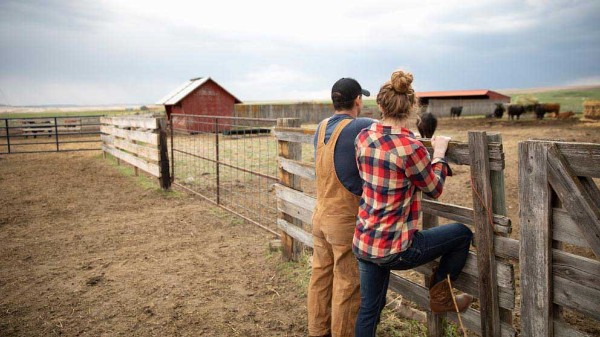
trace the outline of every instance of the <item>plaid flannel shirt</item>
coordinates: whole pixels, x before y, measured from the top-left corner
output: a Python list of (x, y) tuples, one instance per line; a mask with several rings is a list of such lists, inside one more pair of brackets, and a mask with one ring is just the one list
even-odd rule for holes
[(361, 131), (355, 140), (356, 158), (363, 184), (363, 190), (353, 242), (353, 252), (359, 257), (370, 259), (384, 257), (404, 251), (411, 245), (413, 235), (416, 231), (420, 212), (422, 195), (421, 191), (434, 198), (438, 197), (442, 192), (444, 181), (449, 172), (449, 167), (444, 158), (436, 158), (432, 161), (426, 149), (421, 142), (417, 140), (412, 132), (404, 128), (395, 128), (374, 122), (371, 127)]

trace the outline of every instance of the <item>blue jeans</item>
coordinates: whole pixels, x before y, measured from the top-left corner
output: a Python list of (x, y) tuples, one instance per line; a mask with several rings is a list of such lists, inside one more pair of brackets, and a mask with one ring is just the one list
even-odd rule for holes
[(447, 273), (453, 281), (458, 277), (465, 264), (473, 234), (471, 230), (463, 224), (453, 223), (419, 231), (414, 234), (412, 244), (407, 250), (394, 255), (392, 259), (383, 264), (379, 264), (369, 261), (358, 259), (358, 263), (360, 278), (361, 303), (355, 327), (355, 337), (375, 336), (376, 328), (379, 321), (381, 312), (384, 308), (387, 289), (391, 270), (405, 270), (414, 268), (432, 261), (441, 256), (439, 267), (433, 279), (433, 285), (446, 278)]

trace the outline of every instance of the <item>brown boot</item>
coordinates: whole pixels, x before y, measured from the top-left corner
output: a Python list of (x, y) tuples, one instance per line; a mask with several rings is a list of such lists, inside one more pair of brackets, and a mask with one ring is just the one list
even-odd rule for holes
[[(431, 287), (429, 292), (430, 298), (430, 308), (433, 313), (456, 312), (456, 309), (452, 297), (452, 290), (447, 278)], [(464, 312), (469, 307), (473, 300), (473, 296), (466, 294), (455, 295), (455, 297), (459, 312)]]

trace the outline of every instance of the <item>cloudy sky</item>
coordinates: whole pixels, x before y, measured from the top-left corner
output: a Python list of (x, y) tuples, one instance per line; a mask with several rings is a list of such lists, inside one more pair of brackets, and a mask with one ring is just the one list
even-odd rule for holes
[(600, 84), (600, 0), (515, 1), (507, 0), (474, 1), (460, 0), (381, 1), (327, 0), (284, 1), (268, 0), (241, 1), (221, 0), (214, 1), (60, 0), (0, 0), (0, 104), (23, 105), (59, 104), (142, 104), (153, 103), (184, 81), (192, 77), (209, 76), (243, 101), (327, 99), (332, 84), (341, 77), (354, 77), (367, 89), (375, 92), (395, 68), (404, 68), (414, 73), (416, 91), (490, 88), (495, 89), (594, 84)]

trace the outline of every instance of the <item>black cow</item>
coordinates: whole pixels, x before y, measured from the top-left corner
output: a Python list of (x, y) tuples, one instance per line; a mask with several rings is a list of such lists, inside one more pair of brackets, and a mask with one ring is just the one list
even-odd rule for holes
[(525, 113), (525, 109), (524, 106), (520, 105), (510, 105), (508, 109), (508, 115), (510, 120), (511, 120), (515, 119), (514, 118), (515, 115), (518, 121), (519, 120), (521, 114)]
[(494, 116), (499, 119), (503, 117), (503, 115), (506, 110), (506, 109), (502, 103), (496, 103), (496, 107), (494, 111)]
[(459, 118), (462, 112), (462, 106), (457, 106), (459, 107), (451, 107), (451, 112), (450, 110), (451, 116), (452, 118), (457, 117), (455, 118)]
[(431, 113), (425, 113), (421, 114), (417, 121), (417, 127), (422, 139), (423, 138), (431, 138), (436, 130), (437, 124), (437, 118)]
[(544, 106), (540, 104), (536, 104), (534, 109), (536, 117), (536, 119), (540, 120), (543, 119), (546, 112), (546, 110)]

